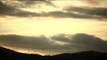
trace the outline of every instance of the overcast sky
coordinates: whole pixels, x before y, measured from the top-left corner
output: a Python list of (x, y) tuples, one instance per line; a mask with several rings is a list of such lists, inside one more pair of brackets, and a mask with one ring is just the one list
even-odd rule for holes
[[(52, 49), (52, 47), (55, 49), (61, 48), (59, 49), (65, 49), (69, 48), (71, 45), (74, 49), (74, 46), (78, 46), (76, 49), (80, 48), (78, 47), (80, 46), (86, 49), (86, 48), (94, 50), (105, 51), (106, 49), (105, 47), (107, 39), (107, 4), (106, 6), (107, 0), (13, 0), (0, 0), (0, 44), (1, 46), (5, 46), (14, 50), (18, 50), (15, 48), (21, 48), (26, 49), (24, 48), (29, 47), (29, 49), (41, 49), (48, 48)], [(105, 48), (104, 50), (100, 50), (102, 46)], [(88, 42), (87, 44), (87, 39), (89, 39), (89, 44)], [(101, 44), (100, 48), (97, 48), (99, 44), (100, 46)], [(91, 48), (89, 46), (95, 46)], [(83, 38), (80, 40), (81, 36)], [(94, 44), (98, 43), (98, 45), (96, 45)], [(86, 43), (86, 44), (83, 45), (83, 43)], [(77, 37), (74, 37), (74, 36), (78, 36)], [(61, 53), (59, 52), (58, 52), (56, 53)], [(80, 36), (79, 38), (78, 35)], [(97, 38), (95, 39), (92, 38)], [(17, 40), (17, 44), (16, 42)], [(65, 48), (66, 46), (67, 48)], [(22, 49), (21, 51), (23, 51)], [(38, 41), (39, 40), (41, 41)], [(74, 41), (71, 41), (72, 40)], [(94, 41), (91, 41), (92, 40)], [(77, 42), (74, 42), (75, 41)]]

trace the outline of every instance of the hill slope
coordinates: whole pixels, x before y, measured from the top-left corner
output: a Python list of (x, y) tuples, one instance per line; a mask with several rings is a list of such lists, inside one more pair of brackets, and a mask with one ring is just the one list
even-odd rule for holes
[(102, 59), (105, 58), (105, 60), (107, 59), (107, 53), (104, 53), (92, 51), (82, 52), (78, 53), (70, 54), (67, 53), (53, 56), (44, 56), (29, 54), (25, 54), (16, 52), (2, 47), (0, 47), (0, 60), (102, 60), (100, 59), (104, 60)]

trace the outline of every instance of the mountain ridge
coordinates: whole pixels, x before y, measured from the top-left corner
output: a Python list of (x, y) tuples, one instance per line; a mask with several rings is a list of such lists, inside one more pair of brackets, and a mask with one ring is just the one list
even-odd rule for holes
[(107, 59), (107, 53), (101, 52), (91, 51), (87, 51), (76, 53), (71, 54), (67, 53), (57, 55), (51, 56), (43, 56), (35, 54), (36, 55), (32, 54), (29, 54), (19, 53), (5, 48), (1, 47), (0, 48), (0, 60), (82, 60), (80, 59), (85, 60), (100, 60), (98, 59), (102, 60), (101, 59), (103, 60), (103, 58)]

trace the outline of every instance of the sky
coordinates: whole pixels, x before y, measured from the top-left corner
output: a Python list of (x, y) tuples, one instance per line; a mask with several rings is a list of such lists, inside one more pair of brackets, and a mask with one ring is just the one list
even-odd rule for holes
[(92, 50), (104, 52), (107, 52), (106, 44), (107, 44), (107, 4), (106, 6), (107, 0), (13, 0), (0, 0), (0, 46), (14, 50), (19, 52), (26, 53), (30, 53), (44, 55), (53, 55), (63, 53), (69, 53), (87, 50)]

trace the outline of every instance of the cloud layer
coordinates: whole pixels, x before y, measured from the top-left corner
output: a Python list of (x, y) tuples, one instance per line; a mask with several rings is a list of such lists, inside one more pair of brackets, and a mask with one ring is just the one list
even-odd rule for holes
[(94, 17), (101, 17), (99, 18), (104, 17), (106, 18), (107, 16), (107, 8), (94, 8), (82, 7), (70, 7), (66, 9), (64, 9), (70, 12), (74, 12), (72, 11), (79, 13), (77, 14), (82, 14), (92, 17), (96, 16)]
[[(37, 15), (38, 17), (43, 15), (40, 14), (35, 12), (36, 13), (27, 11), (22, 10), (18, 7), (17, 6), (16, 4), (15, 7), (13, 3), (9, 4), (7, 4), (12, 1), (10, 0), (8, 1), (6, 0), (2, 1), (0, 1), (0, 15), (11, 16), (25, 17), (31, 16), (35, 17), (34, 16), (36, 17)], [(15, 0), (18, 4), (18, 2), (22, 3), (18, 5), (24, 4), (24, 7), (28, 6), (28, 4), (32, 4), (30, 5), (34, 4), (38, 4), (42, 2), (47, 4), (51, 5), (53, 4), (49, 1), (43, 0), (31, 0), (33, 1), (27, 0)], [(4, 3), (5, 2), (6, 2), (8, 3)], [(20, 5), (20, 7), (21, 7), (21, 6)]]
[[(19, 48), (34, 49), (32, 50), (37, 49), (41, 49), (46, 50), (44, 49), (56, 50), (60, 49), (61, 50), (65, 50), (63, 49), (67, 50), (67, 51), (65, 52), (71, 53), (73, 52), (68, 51), (69, 50), (81, 50), (79, 51), (86, 50), (91, 50), (100, 51), (107, 52), (107, 47), (106, 49), (107, 42), (102, 40), (102, 39), (99, 38), (92, 35), (82, 34), (76, 34), (71, 36), (71, 35), (64, 34), (60, 34), (58, 35), (53, 36), (49, 38), (47, 38), (47, 37), (43, 35), (39, 37), (26, 36), (12, 35), (0, 35), (0, 45), (3, 46), (14, 47)], [(64, 51), (63, 52), (64, 54)]]
[[(16, 6), (14, 6), (14, 3), (12, 6), (8, 4), (3, 2), (4, 1), (0, 1), (0, 13), (1, 15), (10, 16), (25, 17), (30, 17), (28, 16), (33, 17), (51, 17), (66, 18), (80, 18), (85, 19), (90, 18), (91, 19), (96, 18), (94, 19), (98, 18), (96, 19), (105, 18), (107, 17), (106, 11), (107, 9), (105, 5), (102, 7), (87, 7), (89, 6), (85, 7), (82, 7), (70, 6), (66, 8), (65, 6), (62, 11), (58, 10), (58, 11), (42, 12), (43, 13), (33, 12), (22, 10), (18, 7)], [(33, 6), (33, 3), (36, 7), (36, 4), (41, 4), (41, 2), (45, 3), (50, 6), (55, 6), (53, 7), (57, 8), (51, 1), (43, 0), (31, 0), (33, 1), (29, 0), (14, 0), (18, 2), (19, 2), (25, 6), (31, 5)], [(89, 4), (93, 4), (93, 2), (96, 3), (101, 3), (101, 4), (105, 2), (103, 1), (104, 2), (95, 1), (97, 0), (92, 1), (86, 0), (88, 5), (89, 2)], [(6, 1), (8, 0), (6, 0), (4, 0)], [(44, 5), (43, 7), (45, 7)], [(27, 7), (23, 7), (25, 8)], [(34, 9), (36, 9), (35, 7)], [(9, 0), (10, 1), (12, 0)]]

